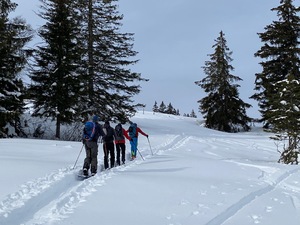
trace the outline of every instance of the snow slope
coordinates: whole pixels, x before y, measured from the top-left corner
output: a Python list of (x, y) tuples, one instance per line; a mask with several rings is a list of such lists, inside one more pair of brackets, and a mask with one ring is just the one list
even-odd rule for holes
[[(229, 134), (203, 128), (197, 119), (158, 114), (140, 112), (132, 119), (149, 135), (150, 145), (145, 137), (139, 136), (139, 149), (145, 160), (139, 157), (133, 162), (127, 161), (125, 165), (101, 172), (91, 178), (81, 181), (75, 175), (82, 166), (84, 151), (81, 155), (75, 169), (72, 168), (83, 145), (79, 142), (71, 142), (25, 139), (0, 139), (0, 174), (1, 178), (0, 193), (0, 225), (36, 225), (49, 224), (53, 225), (64, 224), (80, 225), (91, 224), (114, 225), (246, 225), (254, 224), (273, 225), (298, 225), (300, 217), (300, 185), (299, 166), (290, 166), (278, 164), (279, 153), (277, 152), (275, 143), (268, 138), (269, 134), (263, 133), (258, 127), (247, 133)], [(101, 166), (103, 156), (102, 149), (99, 146), (99, 163)], [(131, 147), (127, 142), (127, 153)]]

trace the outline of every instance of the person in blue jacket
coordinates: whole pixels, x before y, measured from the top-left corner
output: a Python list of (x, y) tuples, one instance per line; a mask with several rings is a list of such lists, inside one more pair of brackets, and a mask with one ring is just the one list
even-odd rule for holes
[(147, 137), (148, 139), (148, 134), (144, 133), (137, 125), (137, 124), (130, 121), (130, 125), (127, 131), (128, 134), (130, 138), (131, 152), (131, 160), (134, 160), (136, 157), (137, 152), (138, 148), (137, 149), (138, 143), (138, 135), (139, 133)]
[(100, 124), (98, 123), (99, 119), (99, 117), (95, 115), (94, 115), (91, 121), (86, 122), (85, 125), (83, 132), (83, 142), (85, 146), (86, 153), (86, 157), (84, 161), (83, 168), (83, 175), (87, 176), (88, 174), (89, 169), (91, 169), (91, 175), (95, 175), (97, 173), (98, 163), (98, 158), (97, 160), (98, 154), (98, 140), (100, 136), (104, 136), (105, 135)]

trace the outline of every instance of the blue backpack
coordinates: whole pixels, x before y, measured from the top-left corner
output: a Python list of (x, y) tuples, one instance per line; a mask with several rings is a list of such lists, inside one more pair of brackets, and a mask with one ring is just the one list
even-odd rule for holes
[(128, 130), (130, 138), (131, 137), (132, 138), (137, 137), (137, 124), (136, 123), (132, 123), (129, 128)]
[(93, 137), (95, 133), (95, 123), (88, 121), (90, 122), (86, 122), (85, 125), (85, 137), (86, 139), (90, 139), (93, 138)]

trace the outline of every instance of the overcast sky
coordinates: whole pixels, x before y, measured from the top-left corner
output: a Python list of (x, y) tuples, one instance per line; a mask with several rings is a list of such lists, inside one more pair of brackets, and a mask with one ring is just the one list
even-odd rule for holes
[[(205, 77), (202, 67), (209, 58), (208, 54), (214, 53), (213, 47), (221, 29), (225, 34), (228, 46), (233, 53), (231, 57), (233, 58), (232, 65), (235, 69), (232, 73), (242, 79), (240, 91), (240, 96), (242, 100), (253, 105), (253, 108), (248, 111), (248, 116), (259, 117), (257, 102), (248, 98), (254, 93), (255, 73), (261, 72), (261, 68), (258, 64), (261, 60), (253, 55), (262, 45), (257, 33), (264, 32), (264, 27), (278, 19), (276, 13), (271, 11), (271, 8), (276, 7), (280, 4), (280, 0), (151, 0), (119, 0), (119, 12), (124, 15), (122, 31), (135, 34), (134, 50), (138, 52), (139, 63), (131, 68), (136, 72), (140, 72), (144, 78), (149, 78), (149, 82), (141, 83), (142, 91), (135, 99), (140, 103), (146, 104), (146, 110), (151, 110), (156, 100), (159, 105), (163, 100), (165, 104), (172, 103), (173, 107), (179, 110), (181, 114), (191, 112), (193, 108), (198, 116), (202, 117), (198, 111), (199, 105), (197, 101), (205, 96), (203, 90), (193, 82), (200, 80)], [(14, 14), (23, 16), (27, 21), (35, 29), (42, 25), (42, 21), (32, 12), (37, 10), (38, 0), (12, 0), (20, 5)], [(299, 0), (295, 0), (294, 5), (299, 4)]]

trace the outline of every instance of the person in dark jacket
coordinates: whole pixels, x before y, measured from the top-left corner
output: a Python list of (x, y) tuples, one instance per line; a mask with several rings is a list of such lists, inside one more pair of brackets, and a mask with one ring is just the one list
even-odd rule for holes
[(120, 165), (120, 157), (121, 155), (122, 164), (125, 164), (125, 155), (126, 149), (125, 140), (125, 136), (129, 141), (130, 139), (130, 138), (127, 133), (125, 129), (122, 127), (121, 123), (120, 123), (115, 126), (115, 136), (116, 154), (116, 161), (117, 165)]
[(99, 117), (95, 115), (92, 119), (92, 122), (86, 122), (83, 132), (83, 142), (85, 146), (86, 153), (86, 157), (84, 161), (83, 170), (83, 175), (87, 176), (88, 174), (89, 169), (91, 169), (91, 175), (95, 175), (97, 173), (98, 163), (98, 158), (97, 160), (98, 154), (98, 140), (100, 136), (104, 136), (104, 133), (101, 126), (98, 122), (99, 121)]
[(109, 160), (110, 162), (110, 168), (113, 168), (115, 163), (115, 157), (114, 140), (115, 134), (114, 130), (110, 125), (109, 121), (106, 121), (103, 129), (105, 135), (104, 136), (102, 140), (103, 140), (104, 161), (104, 168), (107, 169), (109, 168)]

